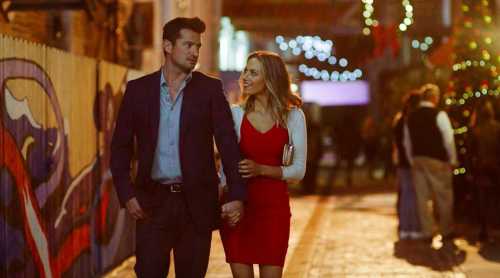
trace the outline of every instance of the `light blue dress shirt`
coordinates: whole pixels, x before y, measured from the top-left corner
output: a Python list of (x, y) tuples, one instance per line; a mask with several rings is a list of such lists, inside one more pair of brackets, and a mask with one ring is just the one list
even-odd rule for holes
[(186, 85), (190, 80), (192, 75), (190, 73), (180, 86), (179, 91), (175, 99), (172, 99), (169, 93), (169, 89), (162, 70), (160, 85), (160, 114), (158, 138), (151, 175), (152, 179), (161, 183), (182, 183), (182, 176), (180, 163), (179, 148), (180, 120), (183, 97), (183, 91)]

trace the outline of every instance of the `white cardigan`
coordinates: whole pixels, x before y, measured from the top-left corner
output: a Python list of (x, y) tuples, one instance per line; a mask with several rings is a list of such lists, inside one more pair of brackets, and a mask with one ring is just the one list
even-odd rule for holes
[[(304, 177), (306, 169), (307, 149), (307, 135), (305, 117), (303, 111), (299, 108), (295, 108), (288, 114), (287, 124), (288, 132), (295, 149), (293, 157), (293, 163), (289, 166), (281, 166), (282, 170), (282, 179), (290, 181), (300, 181)], [(242, 106), (231, 105), (231, 110), (239, 143), (241, 137), (241, 133), (240, 131), (244, 113)]]

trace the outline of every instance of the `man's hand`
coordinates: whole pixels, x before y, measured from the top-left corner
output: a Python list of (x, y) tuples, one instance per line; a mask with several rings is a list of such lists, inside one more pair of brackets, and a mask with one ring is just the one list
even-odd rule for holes
[(139, 203), (135, 197), (126, 202), (126, 206), (127, 210), (135, 220), (143, 219), (147, 217), (147, 216), (142, 209), (139, 204)]
[(222, 208), (222, 218), (226, 218), (230, 226), (235, 226), (241, 219), (243, 215), (243, 202), (238, 200), (234, 200), (236, 201), (229, 202), (223, 205)]

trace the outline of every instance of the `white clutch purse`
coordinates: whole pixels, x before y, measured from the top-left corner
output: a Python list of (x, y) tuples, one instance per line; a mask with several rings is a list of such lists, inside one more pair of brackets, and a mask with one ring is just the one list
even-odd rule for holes
[(291, 136), (290, 132), (288, 129), (289, 141), (286, 145), (285, 143), (283, 150), (282, 163), (283, 166), (289, 166), (293, 163), (294, 147)]
[(283, 150), (282, 164), (283, 166), (287, 166), (291, 165), (293, 161), (294, 147), (292, 144), (285, 144)]

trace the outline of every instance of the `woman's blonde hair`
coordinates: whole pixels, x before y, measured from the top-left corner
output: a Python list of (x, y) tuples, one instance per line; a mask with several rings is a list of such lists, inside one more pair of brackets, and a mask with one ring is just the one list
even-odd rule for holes
[[(272, 115), (279, 124), (281, 126), (286, 127), (287, 118), (291, 109), (295, 107), (301, 107), (302, 103), (301, 97), (291, 91), (290, 84), (291, 86), (290, 78), (283, 61), (279, 55), (273, 52), (267, 51), (255, 51), (248, 56), (247, 63), (250, 59), (255, 58), (260, 62), (266, 88), (270, 95), (269, 101), (269, 105), (272, 110)], [(245, 111), (253, 111), (256, 99), (255, 95), (243, 95), (243, 107)]]

